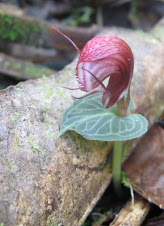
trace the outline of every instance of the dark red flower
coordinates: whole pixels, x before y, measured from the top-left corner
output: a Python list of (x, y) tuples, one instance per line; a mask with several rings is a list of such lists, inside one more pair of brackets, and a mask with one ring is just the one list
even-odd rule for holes
[[(108, 108), (115, 104), (119, 100), (124, 96), (125, 92), (129, 88), (133, 72), (134, 61), (132, 52), (129, 46), (121, 39), (117, 37), (111, 36), (99, 36), (101, 37), (96, 37), (88, 41), (80, 53), (80, 56), (77, 64), (77, 68), (76, 73), (78, 81), (80, 84), (83, 91), (89, 92), (95, 89), (93, 92), (103, 92), (103, 105), (108, 97), (110, 98), (108, 103), (106, 107)], [(109, 78), (106, 87), (102, 82), (107, 78)]]
[[(88, 41), (81, 51), (78, 48), (75, 43), (62, 33), (58, 31), (60, 33), (70, 41), (74, 46), (80, 55), (78, 61), (76, 69), (76, 73), (77, 79), (80, 85), (80, 89), (84, 91), (90, 93), (86, 95), (88, 95), (99, 92), (103, 92), (103, 97), (102, 101), (104, 105), (107, 99), (108, 101), (106, 107), (108, 108), (112, 106), (124, 96), (126, 91), (130, 89), (130, 85), (133, 72), (134, 60), (132, 52), (130, 48), (126, 42), (119, 38), (114, 36), (102, 36), (96, 37)], [(103, 83), (108, 78), (107, 84)]]

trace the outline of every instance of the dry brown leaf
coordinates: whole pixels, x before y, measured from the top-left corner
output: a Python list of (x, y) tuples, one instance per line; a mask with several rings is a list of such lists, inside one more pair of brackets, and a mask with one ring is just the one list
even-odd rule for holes
[(151, 202), (157, 205), (161, 208), (164, 208), (164, 129), (156, 125), (150, 129), (150, 130), (143, 138), (127, 160), (124, 165), (124, 169), (129, 180), (136, 191), (146, 198)]

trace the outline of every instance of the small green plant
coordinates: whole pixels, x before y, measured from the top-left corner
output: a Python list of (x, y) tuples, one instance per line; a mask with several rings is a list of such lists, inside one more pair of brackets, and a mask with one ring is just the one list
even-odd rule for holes
[(64, 112), (61, 122), (59, 136), (60, 136), (68, 130), (74, 130), (85, 138), (90, 140), (109, 141), (114, 141), (112, 169), (114, 187), (117, 194), (120, 195), (121, 179), (121, 165), (123, 145), (122, 142), (140, 137), (142, 135), (147, 132), (148, 124), (146, 118), (139, 114), (129, 114), (134, 105), (130, 93), (130, 87), (133, 74), (134, 60), (132, 52), (127, 43), (118, 37), (110, 36), (104, 36), (96, 37), (87, 42), (83, 49), (79, 50), (75, 43), (62, 33), (55, 28), (55, 29), (72, 43), (80, 55), (77, 63), (76, 74), (80, 87), (74, 89), (80, 89), (88, 94), (75, 100), (73, 104)]

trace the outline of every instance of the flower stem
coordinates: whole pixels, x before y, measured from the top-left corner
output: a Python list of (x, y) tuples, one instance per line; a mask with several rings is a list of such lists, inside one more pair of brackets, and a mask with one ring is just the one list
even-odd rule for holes
[(118, 196), (121, 196), (121, 165), (122, 149), (122, 141), (116, 141), (114, 142), (113, 159), (112, 171), (113, 177), (113, 183), (115, 191)]

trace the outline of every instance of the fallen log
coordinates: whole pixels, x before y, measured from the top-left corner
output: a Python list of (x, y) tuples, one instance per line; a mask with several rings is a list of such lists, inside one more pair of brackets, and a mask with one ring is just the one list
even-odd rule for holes
[[(75, 79), (75, 61), (63, 70), (59, 72), (54, 76), (20, 83), (16, 86), (12, 86), (0, 92), (0, 118), (1, 122), (0, 129), (0, 181), (1, 185), (0, 190), (0, 221), (6, 225), (46, 225), (52, 223), (55, 225), (63, 224), (61, 225), (74, 226), (81, 225), (108, 185), (111, 179), (111, 175), (108, 164), (112, 143), (92, 141), (86, 140), (74, 132), (67, 132), (61, 137), (57, 139), (62, 112), (73, 102), (70, 91), (61, 88), (60, 85), (71, 87), (77, 86)], [(106, 29), (105, 34), (117, 35), (129, 43), (134, 53), (135, 59), (135, 68), (132, 89), (133, 98), (136, 105), (134, 110), (147, 117), (151, 125), (162, 111), (164, 107), (161, 103), (164, 98), (164, 91), (163, 86), (164, 82), (163, 71), (163, 45), (157, 40), (153, 38), (148, 39), (133, 31), (116, 28), (110, 28), (110, 30)]]

